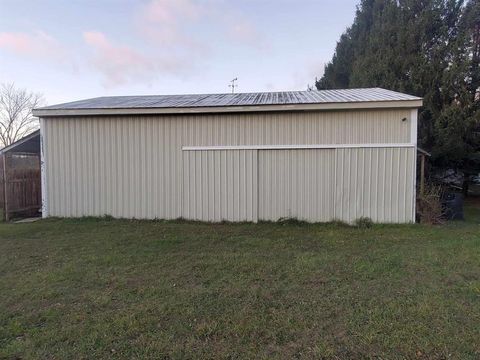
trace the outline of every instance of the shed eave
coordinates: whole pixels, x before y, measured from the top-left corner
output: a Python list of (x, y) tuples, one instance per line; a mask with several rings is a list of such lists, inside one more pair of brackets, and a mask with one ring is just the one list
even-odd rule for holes
[(375, 101), (361, 102), (330, 103), (269, 105), (243, 106), (192, 107), (177, 107), (155, 108), (107, 108), (47, 109), (33, 109), (33, 115), (39, 117), (74, 116), (111, 115), (140, 115), (173, 114), (190, 114), (213, 113), (263, 112), (290, 111), (340, 110), (370, 109), (401, 108), (418, 108), (422, 106), (422, 99), (416, 100)]

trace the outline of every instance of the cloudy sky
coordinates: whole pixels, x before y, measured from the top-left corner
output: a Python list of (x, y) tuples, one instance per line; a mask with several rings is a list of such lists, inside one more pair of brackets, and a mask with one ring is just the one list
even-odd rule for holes
[(324, 64), (330, 59), (339, 36), (353, 20), (357, 0), (29, 0), (0, 0), (0, 83), (11, 82), (34, 91), (43, 93), (49, 104), (84, 98), (108, 95), (207, 93), (229, 92), (229, 80), (238, 76), (238, 92), (289, 90), (305, 90), (308, 84), (313, 84), (315, 76), (321, 76)]

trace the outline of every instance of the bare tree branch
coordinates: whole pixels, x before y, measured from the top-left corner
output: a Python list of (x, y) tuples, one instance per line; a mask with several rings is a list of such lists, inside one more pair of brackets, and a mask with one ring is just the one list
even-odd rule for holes
[(45, 104), (44, 97), (40, 94), (29, 92), (25, 89), (16, 88), (14, 84), (0, 84), (0, 147), (7, 146), (33, 131), (37, 129), (39, 125), (37, 118), (33, 117), (32, 110), (37, 107)]

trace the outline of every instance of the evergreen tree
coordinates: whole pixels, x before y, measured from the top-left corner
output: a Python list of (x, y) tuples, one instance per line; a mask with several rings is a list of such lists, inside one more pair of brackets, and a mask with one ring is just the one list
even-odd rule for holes
[(466, 3), (460, 0), (362, 0), (357, 10), (354, 22), (340, 38), (331, 62), (326, 65), (324, 75), (316, 84), (318, 89), (335, 88), (380, 87), (424, 97), (424, 104), (419, 115), (419, 144), (432, 151), (435, 165), (445, 167), (456, 167), (468, 173), (479, 170), (480, 144), (480, 0), (471, 0)]

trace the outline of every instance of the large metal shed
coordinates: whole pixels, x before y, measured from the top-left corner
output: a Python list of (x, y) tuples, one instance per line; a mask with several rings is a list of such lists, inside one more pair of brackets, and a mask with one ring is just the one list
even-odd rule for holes
[(417, 109), (423, 104), (420, 98), (379, 88), (360, 89), (264, 93), (103, 97), (35, 109), (34, 114), (40, 118), (42, 147), (43, 216), (77, 217), (110, 215), (121, 218), (171, 219), (180, 218), (207, 221), (252, 221), (294, 218), (314, 222), (337, 220), (351, 222), (360, 217), (369, 217), (376, 222), (395, 223), (413, 222), (415, 217), (415, 184), (417, 133)]

